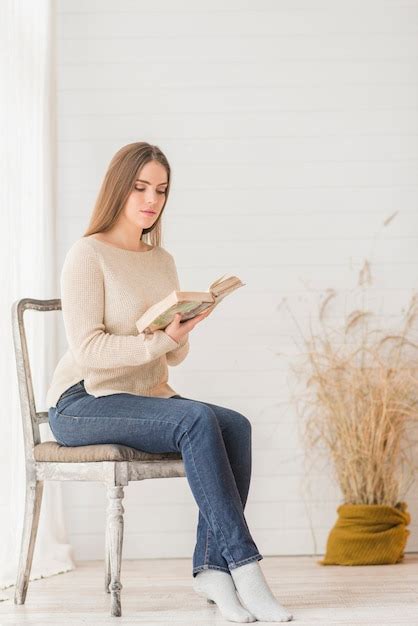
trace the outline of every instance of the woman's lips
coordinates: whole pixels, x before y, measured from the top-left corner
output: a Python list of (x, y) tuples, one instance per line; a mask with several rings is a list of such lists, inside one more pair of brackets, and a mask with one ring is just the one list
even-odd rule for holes
[(143, 213), (149, 216), (155, 215), (155, 212), (149, 211), (140, 211)]

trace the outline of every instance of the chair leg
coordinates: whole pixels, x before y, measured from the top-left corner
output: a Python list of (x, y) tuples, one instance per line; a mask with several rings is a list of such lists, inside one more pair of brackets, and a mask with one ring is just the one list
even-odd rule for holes
[(124, 509), (122, 503), (124, 492), (123, 487), (119, 486), (108, 486), (107, 530), (109, 543), (110, 575), (111, 611), (111, 616), (121, 616), (121, 604), (120, 597), (122, 586), (120, 579), (122, 552), (124, 522), (123, 517)]
[(26, 595), (28, 586), (38, 526), (43, 490), (43, 481), (35, 481), (26, 484), (25, 510), (22, 534), (20, 554), (14, 600), (14, 603), (19, 605), (25, 603)]
[(109, 587), (111, 579), (110, 568), (110, 550), (107, 527), (106, 529), (105, 552), (105, 591), (106, 593), (110, 593), (110, 591)]

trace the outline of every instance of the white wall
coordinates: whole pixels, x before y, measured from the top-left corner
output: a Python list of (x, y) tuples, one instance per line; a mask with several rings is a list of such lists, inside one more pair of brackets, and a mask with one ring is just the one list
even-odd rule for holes
[[(173, 189), (165, 212), (164, 245), (176, 257), (182, 288), (201, 289), (226, 272), (236, 273), (247, 284), (192, 333), (190, 355), (182, 365), (171, 370), (171, 383), (181, 395), (234, 408), (249, 417), (253, 424), (253, 479), (245, 517), (263, 555), (323, 553), (327, 534), (335, 520), (340, 494), (326, 467), (305, 471), (296, 413), (291, 401), (291, 358), (283, 359), (278, 353), (294, 354), (298, 334), (292, 319), (279, 308), (283, 296), (302, 324), (313, 314), (325, 288), (341, 289), (343, 298), (355, 287), (361, 263), (373, 253), (374, 288), (371, 298), (388, 322), (401, 311), (416, 284), (417, 243), (418, 73), (418, 1), (330, 0), (215, 0), (197, 3), (190, 0), (162, 0), (157, 3), (128, 0), (62, 0), (58, 1), (59, 193), (57, 228), (60, 268), (67, 249), (85, 230), (105, 169), (116, 150), (131, 141), (144, 140), (160, 145), (173, 166)], [(185, 477), (133, 484), (126, 489), (124, 557), (191, 557), (194, 545), (197, 509)], [(103, 557), (105, 505), (104, 487), (92, 483), (65, 485), (66, 516), (77, 559)], [(407, 498), (413, 519), (408, 551), (418, 550), (418, 490), (414, 486)], [(400, 214), (383, 230), (383, 220), (398, 210)], [(62, 333), (61, 352), (67, 347)]]

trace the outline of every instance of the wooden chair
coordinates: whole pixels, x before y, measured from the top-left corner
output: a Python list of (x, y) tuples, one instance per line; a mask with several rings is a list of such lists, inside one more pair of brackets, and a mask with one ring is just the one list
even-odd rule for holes
[(44, 480), (65, 481), (100, 481), (106, 484), (108, 498), (105, 545), (105, 591), (111, 594), (111, 616), (121, 616), (121, 583), (120, 578), (123, 536), (123, 507), (124, 487), (132, 481), (154, 478), (185, 477), (183, 461), (180, 453), (148, 453), (122, 445), (112, 444), (71, 447), (61, 446), (55, 440), (41, 443), (39, 424), (48, 421), (48, 412), (36, 412), (23, 315), (26, 308), (41, 311), (61, 310), (61, 299), (41, 300), (25, 298), (12, 303), (12, 323), (23, 428), (26, 470), (26, 497), (20, 556), (14, 600), (15, 604), (24, 604), (26, 597), (36, 537), (43, 491)]

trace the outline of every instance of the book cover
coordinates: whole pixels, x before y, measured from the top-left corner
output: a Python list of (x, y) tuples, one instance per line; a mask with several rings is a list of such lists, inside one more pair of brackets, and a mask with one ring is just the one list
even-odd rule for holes
[(136, 325), (138, 332), (151, 333), (164, 328), (172, 321), (177, 313), (181, 313), (181, 322), (191, 319), (208, 309), (213, 308), (218, 305), (223, 298), (237, 289), (245, 285), (238, 277), (224, 275), (211, 284), (207, 292), (200, 292), (172, 291), (168, 296), (151, 307), (137, 320)]

